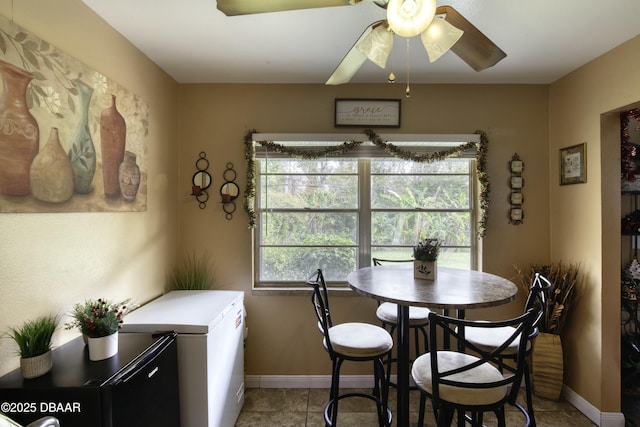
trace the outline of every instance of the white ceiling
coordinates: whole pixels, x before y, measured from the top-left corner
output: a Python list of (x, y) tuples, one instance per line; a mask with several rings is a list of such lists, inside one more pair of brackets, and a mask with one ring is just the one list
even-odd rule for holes
[[(82, 0), (179, 83), (324, 83), (365, 28), (374, 21), (385, 18), (385, 11), (372, 3), (364, 2), (357, 5), (228, 17), (217, 9), (215, 0)], [(493, 67), (478, 73), (449, 51), (435, 63), (430, 64), (418, 37), (409, 40), (410, 82), (417, 83), (519, 83), (544, 84), (552, 82), (640, 33), (640, 0), (439, 0), (438, 5), (451, 5), (507, 53), (507, 57)], [(396, 36), (394, 49), (385, 72), (368, 61), (350, 82), (355, 83), (385, 83), (391, 62), (399, 82), (406, 81), (406, 40)]]

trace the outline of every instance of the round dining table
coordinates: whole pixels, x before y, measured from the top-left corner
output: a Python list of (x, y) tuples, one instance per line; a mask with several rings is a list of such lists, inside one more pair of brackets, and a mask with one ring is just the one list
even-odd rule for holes
[(346, 279), (350, 287), (359, 294), (385, 302), (397, 303), (398, 307), (398, 320), (396, 344), (398, 354), (397, 377), (397, 427), (409, 427), (410, 360), (409, 355), (409, 306), (418, 306), (444, 310), (444, 314), (448, 315), (450, 310), (456, 311), (456, 317), (464, 318), (465, 310), (502, 305), (514, 300), (519, 288), (509, 280), (493, 274), (472, 270), (442, 267), (438, 267), (435, 280), (417, 279), (413, 277), (413, 264), (395, 264), (361, 268), (349, 274)]

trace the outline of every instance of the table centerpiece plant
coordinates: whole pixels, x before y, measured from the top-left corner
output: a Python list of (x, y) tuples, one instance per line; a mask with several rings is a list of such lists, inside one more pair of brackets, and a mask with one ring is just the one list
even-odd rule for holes
[(106, 299), (99, 298), (96, 300), (87, 300), (83, 303), (79, 303), (75, 304), (71, 313), (72, 320), (65, 325), (66, 329), (78, 328), (86, 339), (88, 346), (90, 359), (94, 361), (101, 360), (114, 356), (117, 352), (118, 346), (118, 332), (124, 321), (124, 316), (135, 307), (129, 298), (116, 304)]
[(48, 315), (39, 318), (33, 321), (26, 321), (22, 326), (9, 328), (9, 336), (15, 341), (18, 346), (20, 357), (20, 365), (22, 374), (25, 379), (35, 378), (46, 374), (52, 367), (52, 358), (51, 347), (52, 337), (58, 325), (59, 321), (58, 317), (53, 315)]
[(437, 272), (437, 261), (440, 251), (441, 243), (439, 239), (431, 238), (426, 238), (418, 241), (417, 245), (413, 247), (414, 267), (414, 277), (420, 279), (436, 280)]

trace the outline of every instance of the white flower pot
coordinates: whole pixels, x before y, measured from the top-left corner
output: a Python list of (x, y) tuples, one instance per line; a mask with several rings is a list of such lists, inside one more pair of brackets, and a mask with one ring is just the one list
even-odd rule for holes
[(437, 261), (426, 261), (414, 260), (414, 278), (419, 279), (431, 280), (435, 280), (437, 275)]
[(20, 358), (20, 365), (22, 374), (25, 379), (29, 379), (38, 377), (43, 375), (50, 371), (52, 367), (52, 354), (51, 349), (44, 354), (28, 358)]
[(88, 343), (89, 357), (91, 361), (100, 361), (112, 357), (118, 353), (118, 332), (107, 336), (95, 338), (92, 337), (88, 337)]

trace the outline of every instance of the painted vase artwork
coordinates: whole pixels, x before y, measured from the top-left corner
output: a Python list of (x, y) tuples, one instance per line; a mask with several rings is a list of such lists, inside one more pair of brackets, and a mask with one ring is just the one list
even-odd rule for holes
[(54, 127), (51, 131), (49, 138), (46, 144), (35, 158), (31, 166), (31, 194), (37, 199), (44, 202), (53, 203), (61, 203), (70, 199), (73, 194), (73, 170), (69, 159), (60, 142), (58, 129)]
[(100, 122), (100, 142), (101, 146), (104, 192), (105, 196), (114, 197), (120, 195), (120, 188), (118, 174), (118, 169), (124, 158), (126, 139), (126, 121), (116, 108), (116, 95), (111, 95), (111, 106), (107, 108), (101, 113)]
[(140, 171), (136, 161), (136, 154), (129, 151), (125, 151), (124, 161), (120, 164), (119, 171), (119, 176), (120, 188), (122, 195), (122, 197), (125, 201), (130, 202), (134, 201), (136, 197), (140, 183)]
[[(139, 96), (103, 74), (69, 55), (65, 52), (4, 16), (0, 15), (0, 213), (130, 212), (147, 211), (147, 150), (150, 133), (149, 106)], [(129, 160), (124, 152), (129, 151)]]
[(0, 194), (19, 196), (29, 195), (30, 191), (29, 175), (31, 164), (39, 149), (39, 127), (36, 120), (27, 107), (26, 96), (27, 87), (34, 77), (32, 73), (7, 62), (0, 60), (0, 72), (3, 84), (3, 92), (0, 98)]
[(74, 83), (78, 91), (81, 116), (77, 126), (75, 135), (73, 139), (72, 145), (68, 153), (74, 173), (74, 192), (81, 194), (89, 194), (92, 190), (92, 183), (96, 168), (96, 153), (88, 123), (88, 115), (89, 103), (94, 89), (81, 80), (75, 80)]

